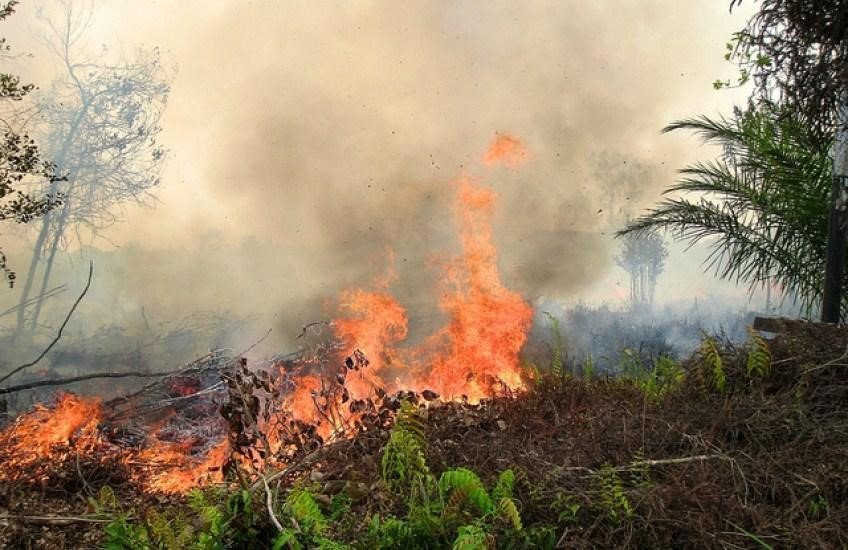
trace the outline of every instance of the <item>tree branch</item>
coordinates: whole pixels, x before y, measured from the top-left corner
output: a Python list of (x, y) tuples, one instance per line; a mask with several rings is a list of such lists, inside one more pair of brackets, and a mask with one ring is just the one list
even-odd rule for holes
[(17, 373), (38, 363), (53, 347), (61, 338), (63, 331), (77, 307), (90, 288), (93, 272), (93, 262), (90, 261), (88, 279), (86, 284), (82, 292), (72, 306), (60, 327), (55, 338), (42, 352), (35, 360), (17, 367), (0, 379), (0, 383), (5, 381)]

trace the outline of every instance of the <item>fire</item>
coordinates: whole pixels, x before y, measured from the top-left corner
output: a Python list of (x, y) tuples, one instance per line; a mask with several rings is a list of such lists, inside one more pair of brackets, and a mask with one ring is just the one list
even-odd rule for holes
[[(490, 395), (500, 386), (514, 391), (522, 389), (518, 353), (525, 342), (532, 320), (532, 309), (520, 296), (503, 285), (497, 265), (497, 251), (493, 241), (491, 218), (498, 197), (494, 190), (479, 185), (467, 174), (456, 181), (455, 211), (463, 255), (443, 266), (440, 307), (448, 317), (447, 325), (427, 339), (423, 347), (405, 356), (423, 359), (400, 361), (404, 354), (395, 347), (407, 336), (407, 311), (388, 293), (385, 281), (377, 291), (349, 290), (342, 295), (340, 311), (342, 317), (334, 322), (335, 332), (346, 345), (346, 351), (354, 348), (363, 349), (373, 363), (367, 384), (357, 389), (361, 393), (380, 383), (379, 374), (389, 366), (396, 366), (396, 375), (404, 378), (408, 389), (437, 391), (445, 398), (466, 397), (473, 402)], [(483, 158), (486, 165), (501, 163), (515, 168), (527, 159), (527, 151), (519, 139), (499, 133)]]
[[(349, 434), (369, 398), (400, 390), (434, 390), (444, 399), (466, 398), (474, 403), (501, 390), (521, 391), (524, 387), (519, 366), (519, 353), (526, 340), (532, 317), (532, 307), (501, 281), (492, 229), (492, 215), (498, 198), (496, 192), (465, 173), (453, 183), (456, 193), (454, 208), (461, 254), (441, 266), (439, 303), (447, 323), (415, 348), (402, 347), (408, 335), (408, 312), (388, 291), (394, 275), (391, 271), (370, 289), (352, 289), (341, 293), (338, 318), (332, 324), (335, 335), (342, 345), (342, 351), (327, 364), (311, 363), (297, 373), (282, 371), (275, 382), (280, 387), (262, 395), (265, 417), (252, 419), (251, 425), (262, 431), (260, 439), (273, 453), (292, 442), (282, 437), (282, 429), (306, 425), (310, 435), (325, 441)], [(101, 435), (101, 402), (68, 394), (59, 394), (54, 407), (37, 406), (0, 432), (0, 459), (6, 457), (7, 465), (0, 473), (0, 479), (26, 475), (28, 465), (47, 458), (52, 466), (71, 458), (70, 450), (121, 459), (133, 481), (157, 493), (180, 493), (205, 482), (223, 480), (223, 465), (235, 457), (230, 442), (212, 422), (201, 423), (198, 431), (193, 418), (187, 436), (179, 416), (166, 418), (157, 426), (148, 426), (145, 443), (139, 448), (122, 448)], [(484, 164), (517, 167), (528, 158), (527, 150), (517, 138), (500, 133), (484, 155)], [(203, 384), (192, 378), (174, 378), (167, 389), (169, 397), (188, 397), (198, 392)], [(270, 464), (259, 461), (260, 468)]]
[(528, 152), (524, 145), (517, 139), (507, 134), (498, 134), (491, 144), (483, 158), (484, 163), (488, 166), (496, 165), (500, 163), (511, 168), (516, 168), (525, 162), (528, 157)]
[(400, 367), (400, 359), (393, 347), (406, 338), (408, 331), (408, 321), (405, 309), (384, 289), (372, 292), (359, 289), (345, 291), (342, 295), (340, 310), (348, 316), (334, 321), (334, 332), (344, 343), (346, 350), (375, 350), (379, 353), (368, 355), (369, 368), (347, 374), (346, 385), (355, 399), (364, 398), (371, 394), (375, 387), (381, 387), (385, 385), (379, 374), (388, 366)]
[(497, 267), (497, 252), (492, 240), (491, 215), (496, 199), (494, 190), (475, 185), (467, 175), (458, 182), (456, 207), (463, 253), (461, 258), (447, 268), (443, 282), (447, 288), (441, 300), (441, 308), (449, 315), (449, 323), (434, 339), (447, 339), (447, 353), (435, 360), (427, 384), (445, 397), (457, 397), (464, 395), (474, 402), (490, 394), (501, 384), (512, 391), (523, 388), (520, 373), (518, 354), (525, 342), (532, 320), (532, 308), (516, 293), (503, 287)]
[[(69, 444), (73, 440), (77, 449), (90, 448), (98, 443), (98, 425), (100, 421), (100, 402), (96, 399), (85, 399), (72, 394), (59, 393), (56, 404), (52, 409), (39, 404), (30, 412), (20, 416), (13, 424), (0, 433), (0, 446), (14, 462), (15, 469), (23, 469), (41, 459), (49, 457), (56, 447)], [(5, 467), (0, 477), (4, 477), (11, 471)]]
[(186, 450), (182, 444), (157, 441), (153, 446), (145, 450), (140, 454), (140, 458), (162, 463), (167, 466), (163, 471), (153, 474), (146, 482), (146, 486), (153, 491), (163, 493), (183, 493), (205, 482), (213, 481), (223, 481), (223, 466), (230, 454), (229, 442), (225, 439), (219, 442), (206, 452), (205, 456), (201, 459), (193, 459), (188, 457)]

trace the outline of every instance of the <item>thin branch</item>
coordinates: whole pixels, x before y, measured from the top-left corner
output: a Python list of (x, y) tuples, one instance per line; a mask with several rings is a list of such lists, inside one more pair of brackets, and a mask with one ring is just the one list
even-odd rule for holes
[(273, 510), (272, 494), (265, 476), (260, 473), (259, 475), (263, 483), (266, 497), (266, 507), (269, 515), (272, 522), (279, 532), (282, 532), (284, 529), (275, 514)]
[(0, 379), (0, 383), (5, 381), (17, 373), (38, 363), (53, 347), (61, 338), (63, 331), (79, 304), (90, 288), (93, 272), (93, 262), (90, 261), (88, 279), (83, 291), (74, 303), (61, 325), (55, 338), (42, 352), (35, 360), (17, 367)]
[(18, 392), (19, 391), (41, 387), (65, 385), (81, 381), (95, 379), (136, 377), (160, 377), (166, 375), (162, 373), (144, 373), (122, 372), (104, 372), (59, 379), (41, 380), (0, 389), (0, 395)]
[(67, 525), (77, 523), (109, 523), (114, 519), (94, 516), (62, 516), (48, 515), (44, 516), (30, 515), (15, 515), (1, 514), (0, 521), (7, 520), (45, 525)]

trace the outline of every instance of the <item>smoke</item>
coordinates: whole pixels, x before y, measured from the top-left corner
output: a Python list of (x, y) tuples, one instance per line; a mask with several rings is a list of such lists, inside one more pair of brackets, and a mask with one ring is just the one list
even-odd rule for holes
[[(127, 308), (144, 306), (172, 316), (196, 309), (220, 309), (273, 317), (284, 333), (328, 313), (327, 304), (343, 287), (366, 284), (385, 270), (389, 248), (395, 252), (397, 280), (393, 293), (412, 310), (436, 311), (434, 259), (455, 252), (451, 181), (464, 172), (495, 187), (500, 196), (494, 225), (505, 282), (528, 296), (576, 296), (613, 268), (613, 251), (606, 234), (656, 199), (657, 191), (674, 179), (674, 170), (692, 159), (693, 143), (660, 136), (659, 129), (675, 118), (719, 110), (731, 103), (731, 96), (714, 93), (709, 83), (729, 72), (721, 57), (725, 40), (743, 23), (740, 14), (728, 15), (722, 3), (616, 2), (272, 2), (103, 0), (97, 4), (90, 43), (158, 46), (179, 68), (163, 124), (171, 154), (155, 209), (129, 208), (126, 221), (103, 235), (123, 248), (103, 254), (98, 284), (111, 290)], [(484, 168), (480, 154), (497, 131), (520, 137), (532, 154), (522, 171)], [(17, 45), (46, 60), (48, 53), (19, 35)], [(38, 31), (29, 5), (13, 17)]]

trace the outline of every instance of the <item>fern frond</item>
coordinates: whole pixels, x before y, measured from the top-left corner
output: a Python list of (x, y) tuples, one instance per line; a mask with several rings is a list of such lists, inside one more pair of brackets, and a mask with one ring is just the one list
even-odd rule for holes
[(285, 508), (298, 523), (304, 531), (310, 534), (321, 534), (327, 529), (327, 521), (314, 497), (310, 491), (300, 487), (296, 487), (287, 497), (285, 503)]
[(754, 376), (759, 377), (763, 377), (768, 374), (771, 368), (772, 356), (771, 352), (764, 338), (751, 327), (747, 328), (749, 339), (748, 345), (749, 349), (746, 365), (746, 372), (749, 378)]
[(452, 550), (484, 550), (489, 548), (490, 537), (483, 528), (475, 524), (471, 524), (460, 527), (456, 538), (452, 546)]
[(397, 491), (413, 494), (420, 488), (422, 493), (426, 493), (426, 484), (430, 477), (429, 469), (426, 464), (425, 449), (426, 441), (425, 436), (426, 424), (416, 408), (408, 402), (404, 402), (399, 410), (381, 461), (383, 479), (389, 487)]
[(493, 505), (489, 495), (478, 476), (473, 472), (464, 468), (458, 468), (453, 470), (449, 470), (443, 473), (439, 480), (439, 488), (443, 497), (450, 495), (452, 491), (461, 490), (467, 500), (473, 504), (484, 514), (492, 513)]
[(523, 529), (523, 527), (520, 515), (515, 503), (511, 498), (503, 497), (498, 502), (498, 507), (502, 515), (509, 520), (515, 530), (519, 531)]
[(726, 375), (722, 358), (718, 350), (716, 342), (712, 337), (706, 336), (702, 342), (700, 352), (703, 361), (710, 374), (710, 381), (714, 388), (723, 393), (726, 386)]
[(515, 481), (515, 474), (512, 469), (506, 469), (499, 476), (495, 486), (492, 490), (492, 498), (498, 500), (505, 497), (508, 498), (512, 498)]

